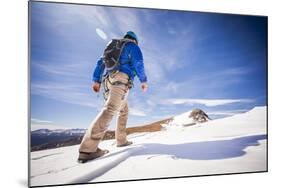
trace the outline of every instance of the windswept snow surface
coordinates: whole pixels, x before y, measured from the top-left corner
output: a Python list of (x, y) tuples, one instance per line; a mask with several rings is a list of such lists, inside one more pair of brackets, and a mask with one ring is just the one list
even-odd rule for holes
[[(142, 179), (187, 176), (230, 173), (267, 171), (267, 132), (266, 107), (256, 107), (252, 111), (226, 118), (214, 120), (208, 122), (187, 127), (170, 124), (166, 126), (168, 128), (162, 131), (150, 133), (141, 133), (129, 135), (128, 138), (134, 142), (133, 146), (122, 148), (115, 148), (115, 140), (108, 140), (101, 143), (100, 147), (109, 149), (110, 153), (99, 159), (83, 164), (76, 163), (79, 145), (54, 149), (35, 152), (31, 153), (31, 186), (95, 182)], [(187, 120), (181, 119), (185, 116), (180, 115), (173, 120), (179, 120), (179, 122), (185, 124)]]
[(177, 116), (174, 117), (172, 121), (167, 124), (167, 126), (180, 126), (189, 125), (194, 123), (193, 119), (189, 117), (189, 116), (192, 111), (187, 111), (189, 112), (186, 112)]

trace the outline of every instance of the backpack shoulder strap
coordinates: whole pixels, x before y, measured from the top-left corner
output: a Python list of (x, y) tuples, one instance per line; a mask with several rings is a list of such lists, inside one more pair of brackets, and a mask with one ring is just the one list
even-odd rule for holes
[(122, 40), (120, 41), (126, 43), (130, 42), (135, 43), (135, 41), (131, 39), (125, 38), (119, 39)]
[(132, 42), (134, 43), (134, 41), (130, 39), (124, 38), (123, 39), (119, 39), (121, 43), (121, 48), (120, 53), (118, 58), (118, 62), (119, 61), (121, 54), (123, 50), (123, 49), (127, 43)]

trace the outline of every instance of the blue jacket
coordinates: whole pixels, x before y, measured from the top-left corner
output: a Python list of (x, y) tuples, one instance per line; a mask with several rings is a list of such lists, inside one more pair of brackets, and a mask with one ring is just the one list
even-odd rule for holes
[[(132, 81), (134, 80), (135, 75), (137, 75), (141, 83), (146, 82), (147, 82), (147, 77), (145, 73), (142, 53), (139, 47), (139, 46), (132, 42), (128, 42), (124, 47), (120, 55), (119, 64), (119, 71), (127, 74)], [(101, 83), (103, 74), (105, 69), (105, 65), (104, 65), (101, 57), (97, 62), (93, 74), (93, 81)], [(106, 74), (108, 73), (107, 71)]]

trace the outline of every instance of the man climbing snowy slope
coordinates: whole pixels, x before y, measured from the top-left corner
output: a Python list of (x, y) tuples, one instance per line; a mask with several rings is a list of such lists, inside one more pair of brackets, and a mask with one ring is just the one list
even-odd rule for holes
[(129, 30), (122, 39), (112, 39), (106, 47), (103, 55), (97, 62), (93, 75), (93, 89), (96, 93), (100, 91), (101, 85), (103, 86), (105, 102), (103, 108), (91, 124), (84, 136), (79, 149), (79, 156), (78, 161), (83, 163), (102, 156), (108, 152), (108, 150), (101, 150), (98, 146), (112, 120), (114, 115), (118, 115), (117, 120), (117, 125), (115, 135), (117, 147), (121, 147), (130, 145), (133, 143), (127, 140), (126, 133), (126, 126), (129, 112), (127, 99), (129, 92), (133, 85), (134, 77), (137, 76), (141, 83), (141, 88), (144, 92), (148, 89), (147, 81), (147, 77), (145, 73), (142, 53), (138, 45), (138, 39), (135, 33)]

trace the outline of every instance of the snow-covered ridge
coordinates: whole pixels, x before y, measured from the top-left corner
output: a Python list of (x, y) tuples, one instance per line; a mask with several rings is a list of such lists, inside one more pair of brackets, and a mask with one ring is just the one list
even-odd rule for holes
[[(171, 121), (166, 124), (162, 125), (165, 126), (178, 126), (193, 125), (197, 123), (195, 122), (194, 122), (193, 118), (190, 117), (192, 110), (185, 112), (179, 115), (173, 117)], [(262, 106), (257, 106), (259, 107), (255, 107), (247, 112), (241, 113), (232, 114), (226, 117), (227, 118), (238, 115), (243, 114), (252, 114), (259, 113), (266, 110), (266, 107)]]
[[(100, 182), (124, 180), (145, 179), (159, 177), (166, 177), (187, 176), (230, 173), (253, 172), (267, 171), (267, 150), (266, 146), (267, 134), (266, 129), (267, 107), (257, 107), (247, 112), (221, 119), (213, 120), (193, 126), (175, 126), (177, 129), (167, 129), (159, 132), (143, 133), (135, 133), (127, 137), (135, 143), (127, 148), (116, 148), (114, 140), (101, 141), (100, 147), (109, 149), (110, 153), (103, 157), (85, 164), (78, 164), (77, 161), (79, 145), (34, 152), (31, 153), (31, 186), (72, 183)], [(182, 117), (188, 117), (188, 112), (175, 117), (174, 122), (184, 123), (189, 122)]]
[(210, 120), (209, 116), (202, 110), (200, 109), (193, 109), (193, 110), (183, 113), (177, 116), (174, 116), (171, 121), (163, 125), (164, 127), (175, 126), (187, 126), (194, 125), (198, 123), (201, 123), (206, 122)]
[(173, 117), (173, 120), (167, 124), (170, 126), (182, 126), (187, 124), (191, 124), (194, 123), (192, 118), (189, 117), (189, 116), (191, 112), (192, 111), (188, 111), (188, 112), (183, 113), (177, 116)]
[(266, 106), (258, 106), (256, 107), (255, 107), (249, 111), (245, 113), (261, 113), (266, 112), (267, 108)]

